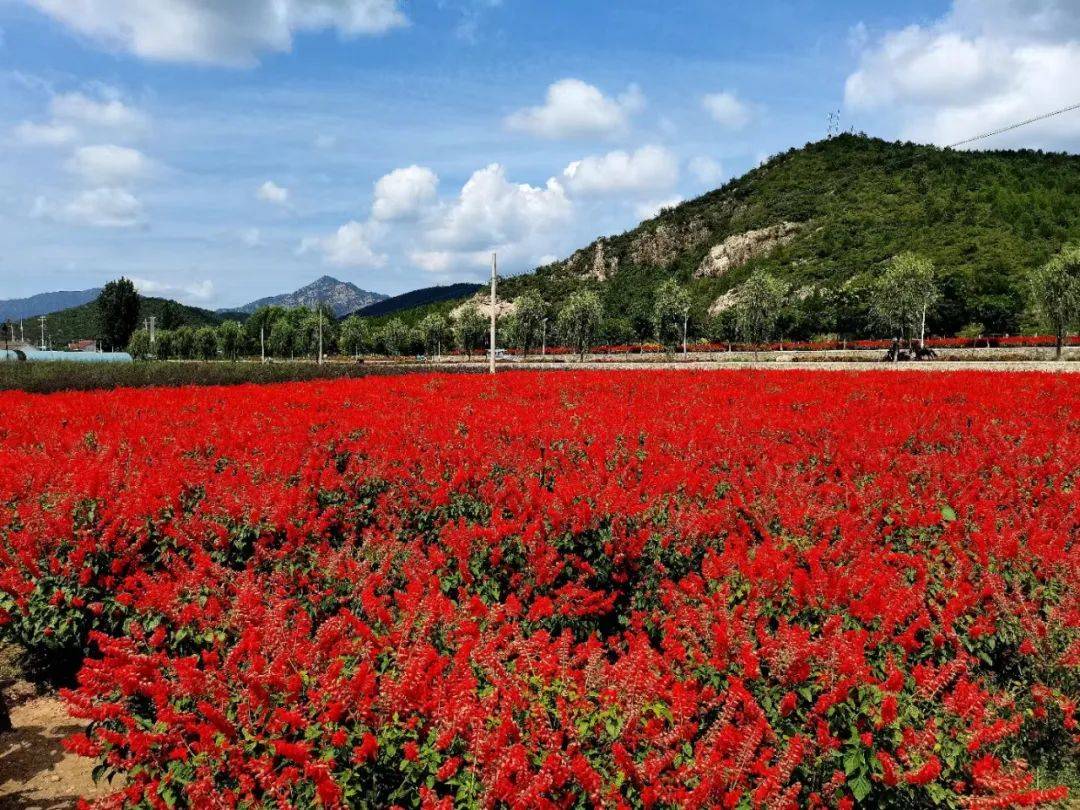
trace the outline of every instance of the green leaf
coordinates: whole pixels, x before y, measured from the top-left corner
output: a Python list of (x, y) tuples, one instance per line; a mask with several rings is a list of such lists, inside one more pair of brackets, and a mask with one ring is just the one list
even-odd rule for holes
[(862, 802), (870, 793), (872, 789), (872, 785), (869, 779), (865, 776), (861, 776), (849, 783), (853, 795), (858, 802)]
[(950, 505), (946, 505), (941, 508), (941, 514), (944, 521), (949, 522), (955, 521), (957, 519), (957, 515), (954, 509)]

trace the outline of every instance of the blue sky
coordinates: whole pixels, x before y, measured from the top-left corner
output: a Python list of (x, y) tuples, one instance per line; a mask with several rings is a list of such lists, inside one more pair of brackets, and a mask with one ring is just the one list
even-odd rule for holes
[[(599, 235), (627, 229), (665, 204), (689, 198), (744, 172), (772, 153), (824, 137), (830, 110), (839, 110), (842, 126), (881, 136), (944, 143), (1080, 100), (1080, 8), (1070, 0), (986, 0), (719, 2), (465, 0), (0, 0), (0, 298), (96, 285), (125, 273), (145, 290), (205, 306), (228, 306), (297, 287), (325, 273), (389, 294), (437, 283), (480, 278), (492, 249), (511, 273), (566, 255)], [(1075, 150), (1080, 146), (1080, 114), (990, 140), (986, 145)]]

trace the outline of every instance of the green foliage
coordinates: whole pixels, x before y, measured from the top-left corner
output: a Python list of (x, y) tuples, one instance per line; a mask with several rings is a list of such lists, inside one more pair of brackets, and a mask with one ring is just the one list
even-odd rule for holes
[(122, 277), (106, 284), (96, 302), (100, 317), (101, 328), (100, 339), (106, 349), (118, 350), (127, 345), (138, 324), (139, 312), (139, 296), (132, 281)]
[(483, 348), (489, 324), (475, 305), (469, 304), (463, 308), (456, 318), (453, 328), (456, 344), (471, 358), (473, 352)]
[(204, 360), (211, 360), (217, 357), (218, 351), (218, 345), (217, 334), (214, 328), (208, 326), (199, 328), (195, 333), (194, 338), (194, 358)]
[(139, 329), (134, 332), (131, 337), (126, 348), (127, 352), (136, 360), (142, 360), (147, 359), (152, 356), (154, 349), (150, 341), (150, 336), (148, 331), (144, 329)]
[[(1080, 234), (1080, 157), (1027, 151), (961, 152), (846, 135), (785, 152), (719, 189), (671, 209), (629, 231), (604, 240), (605, 257), (618, 263), (605, 281), (597, 281), (581, 263), (557, 262), (505, 281), (501, 294), (510, 298), (534, 289), (557, 310), (572, 293), (585, 289), (598, 291), (609, 316), (630, 320), (639, 340), (652, 339), (653, 294), (660, 282), (670, 277), (687, 286), (691, 299), (691, 336), (715, 331), (706, 310), (720, 295), (738, 286), (758, 270), (765, 270), (798, 293), (780, 324), (785, 337), (806, 338), (823, 332), (852, 337), (882, 337), (869, 314), (870, 289), (895, 255), (911, 250), (933, 262), (941, 301), (929, 314), (928, 333), (953, 335), (966, 323), (982, 322), (988, 334), (1019, 333), (1023, 324), (1029, 273)], [(716, 278), (692, 277), (710, 248), (728, 237), (783, 222), (806, 224), (794, 241)], [(640, 249), (647, 243), (660, 248), (652, 253)], [(664, 261), (640, 259), (655, 254)]]
[(902, 339), (906, 337), (910, 339), (921, 332), (928, 313), (940, 296), (935, 281), (935, 268), (928, 258), (907, 251), (895, 257), (875, 283), (871, 308), (875, 320), (893, 336)]
[(217, 329), (217, 339), (219, 348), (223, 357), (230, 360), (236, 360), (243, 353), (245, 345), (245, 333), (243, 328), (239, 323), (230, 320), (222, 323)]
[(417, 331), (426, 353), (431, 356), (440, 355), (444, 347), (452, 341), (452, 335), (448, 321), (445, 317), (437, 313), (430, 313), (422, 319), (417, 327)]
[(603, 315), (603, 309), (599, 296), (593, 291), (581, 291), (570, 296), (559, 311), (556, 323), (556, 330), (568, 346), (574, 349), (582, 359), (587, 351), (592, 347), (594, 338), (600, 326)]
[[(327, 363), (321, 366), (308, 362), (278, 362), (266, 363), (238, 361), (187, 362), (183, 363), (149, 360), (136, 363), (84, 363), (80, 362), (12, 363), (0, 364), (0, 390), (20, 390), (37, 393), (50, 393), (59, 391), (109, 389), (120, 387), (160, 387), (204, 385), (262, 384), (295, 381), (390, 374), (460, 371), (455, 365)], [(159, 354), (162, 333), (158, 333)]]
[(547, 314), (547, 305), (536, 291), (528, 291), (514, 300), (515, 307), (510, 334), (513, 345), (522, 349), (523, 355), (528, 356), (530, 349), (540, 344)]
[(756, 271), (741, 288), (741, 297), (735, 309), (736, 328), (742, 339), (756, 346), (765, 343), (772, 337), (788, 291), (787, 285), (764, 271)]
[(670, 352), (684, 340), (690, 308), (690, 298), (686, 291), (673, 279), (666, 279), (656, 290), (653, 314), (653, 325), (655, 338)]
[(399, 319), (393, 318), (382, 327), (378, 334), (378, 342), (383, 353), (389, 356), (402, 356), (410, 353), (413, 346), (414, 336), (412, 330)]
[(340, 326), (338, 338), (339, 349), (343, 352), (352, 355), (357, 356), (369, 350), (371, 342), (371, 335), (365, 320), (357, 316), (350, 316), (343, 321)]
[(1030, 296), (1036, 313), (1042, 324), (1056, 336), (1056, 353), (1059, 358), (1064, 338), (1068, 330), (1080, 322), (1080, 246), (1069, 245), (1043, 266), (1033, 271), (1030, 276)]

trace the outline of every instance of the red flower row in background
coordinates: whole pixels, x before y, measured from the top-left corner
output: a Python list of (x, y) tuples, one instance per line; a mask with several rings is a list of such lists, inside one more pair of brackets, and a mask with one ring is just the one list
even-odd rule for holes
[(843, 373), (742, 371), (415, 376), (299, 384), (8, 397), (0, 437), (0, 634), (21, 644), (43, 676), (78, 675), (66, 698), (90, 727), (68, 744), (127, 781), (106, 806), (577, 806), (1013, 806), (1061, 802), (1068, 792), (1034, 778), (1076, 758), (1080, 660), (1080, 380), (1069, 375)]

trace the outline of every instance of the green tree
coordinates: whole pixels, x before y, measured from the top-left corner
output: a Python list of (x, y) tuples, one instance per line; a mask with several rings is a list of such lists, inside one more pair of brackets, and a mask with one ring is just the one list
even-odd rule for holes
[(181, 359), (193, 359), (196, 355), (196, 350), (195, 329), (189, 326), (181, 326), (173, 332), (174, 346), (174, 350), (175, 356)]
[(924, 256), (908, 252), (895, 256), (873, 287), (871, 310), (876, 321), (891, 332), (893, 337), (911, 342), (918, 333), (921, 347), (925, 344), (926, 315), (939, 298), (933, 263)]
[(1031, 273), (1029, 283), (1031, 300), (1036, 315), (1044, 326), (1052, 331), (1055, 338), (1055, 358), (1060, 359), (1065, 338), (1070, 328), (1080, 322), (1080, 245), (1069, 245), (1044, 265)]
[(238, 322), (231, 320), (226, 320), (217, 327), (217, 339), (222, 355), (228, 360), (236, 360), (244, 350), (245, 340), (244, 330)]
[(101, 340), (107, 349), (116, 350), (126, 346), (138, 323), (140, 299), (133, 282), (121, 276), (120, 279), (107, 283), (97, 299), (97, 306), (101, 320)]
[(450, 330), (446, 318), (437, 313), (430, 313), (421, 320), (417, 327), (420, 337), (424, 344), (426, 354), (430, 356), (441, 355), (443, 346), (446, 341)]
[(516, 298), (514, 302), (514, 315), (510, 333), (514, 344), (522, 349), (523, 356), (527, 357), (530, 349), (540, 344), (547, 317), (547, 305), (543, 298), (536, 292), (530, 291)]
[(195, 330), (194, 343), (194, 355), (197, 359), (210, 360), (217, 358), (218, 354), (218, 339), (217, 332), (214, 327), (205, 326)]
[(370, 346), (370, 335), (368, 326), (365, 320), (355, 315), (345, 319), (340, 326), (338, 341), (341, 350), (356, 357), (368, 350)]
[(380, 333), (379, 340), (385, 353), (389, 356), (401, 356), (408, 353), (411, 347), (413, 336), (410, 329), (398, 318), (393, 318), (384, 325)]
[(272, 324), (267, 340), (267, 352), (272, 356), (280, 358), (291, 358), (295, 356), (296, 329), (288, 319), (283, 317)]
[(684, 354), (686, 350), (686, 336), (690, 306), (690, 298), (686, 291), (673, 279), (666, 279), (656, 290), (653, 314), (654, 337), (670, 352), (681, 342)]
[(162, 329), (173, 330), (184, 324), (184, 317), (182, 308), (178, 303), (172, 300), (166, 300), (161, 307), (158, 326)]
[(459, 312), (454, 325), (454, 333), (457, 344), (464, 351), (470, 359), (474, 350), (478, 350), (483, 347), (488, 328), (488, 322), (474, 304), (469, 304)]
[[(244, 322), (244, 330), (246, 334), (248, 344), (259, 349), (261, 354), (263, 343), (268, 341), (274, 324), (286, 316), (285, 308), (278, 306), (263, 306), (255, 310)], [(266, 352), (271, 353), (268, 346)]]
[(787, 285), (764, 271), (756, 271), (740, 288), (740, 299), (735, 309), (735, 321), (738, 334), (754, 347), (755, 359), (759, 346), (769, 341), (773, 334), (782, 311), (788, 290)]
[(154, 347), (151, 345), (149, 332), (145, 329), (139, 329), (132, 333), (127, 345), (127, 351), (134, 359), (141, 360), (150, 358), (154, 352)]
[(155, 332), (155, 343), (154, 347), (156, 356), (159, 360), (171, 359), (177, 356), (175, 330), (160, 329)]
[(563, 340), (579, 354), (579, 359), (583, 361), (586, 353), (592, 347), (593, 339), (602, 321), (603, 311), (601, 301), (594, 291), (579, 291), (569, 296), (558, 313), (556, 328)]

